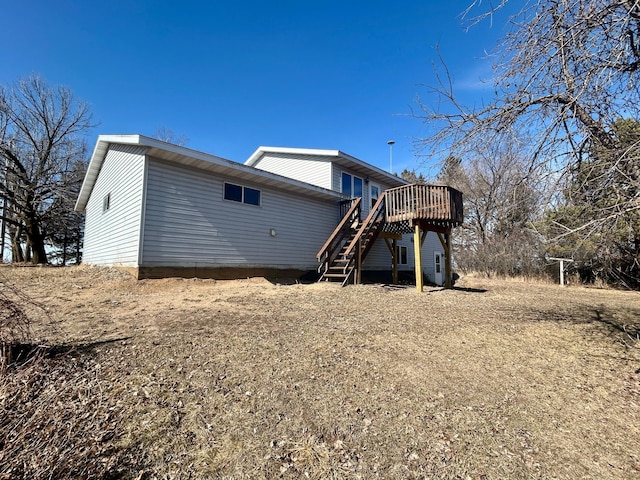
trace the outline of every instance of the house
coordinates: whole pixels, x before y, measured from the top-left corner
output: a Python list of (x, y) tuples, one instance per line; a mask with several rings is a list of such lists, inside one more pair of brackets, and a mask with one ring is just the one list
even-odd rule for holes
[[(337, 150), (259, 147), (244, 164), (139, 135), (100, 135), (97, 141), (74, 209), (86, 212), (83, 263), (129, 269), (139, 278), (174, 276), (224, 278), (241, 278), (258, 275), (287, 278), (311, 271), (319, 271), (325, 280), (336, 279), (346, 283), (359, 280), (363, 271), (413, 271), (416, 251), (423, 257), (420, 268), (433, 283), (444, 284), (449, 277), (443, 273), (451, 255), (446, 255), (449, 230), (461, 221), (461, 196), (450, 187), (412, 186), (400, 178)], [(425, 224), (420, 226), (406, 214), (408, 201), (415, 203), (419, 196), (455, 195), (454, 208), (447, 206), (446, 219), (434, 220), (426, 227), (440, 233), (425, 236)], [(388, 223), (381, 212), (394, 201), (404, 212)], [(436, 189), (432, 191), (414, 191), (416, 187)], [(421, 250), (414, 247), (416, 238), (423, 245)]]

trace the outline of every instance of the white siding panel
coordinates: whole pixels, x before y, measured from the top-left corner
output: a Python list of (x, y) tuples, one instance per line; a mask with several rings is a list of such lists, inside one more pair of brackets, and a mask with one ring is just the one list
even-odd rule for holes
[[(316, 269), (317, 265), (315, 255), (337, 224), (337, 203), (304, 198), (281, 190), (267, 189), (255, 184), (243, 185), (261, 190), (261, 205), (257, 206), (223, 200), (224, 178), (208, 173), (176, 167), (150, 158), (148, 167), (143, 259), (142, 266), (211, 267), (256, 267)], [(269, 234), (273, 228), (276, 232), (275, 237)]]
[(266, 153), (255, 165), (255, 167), (273, 173), (301, 181), (327, 189), (332, 189), (331, 166), (331, 161), (325, 157), (309, 155), (299, 155), (280, 153)]
[[(144, 148), (137, 146), (111, 145), (108, 151), (86, 207), (85, 234), (84, 243), (83, 264), (137, 266), (144, 177)], [(103, 212), (103, 199), (110, 194), (110, 209)]]
[(332, 173), (332, 179), (331, 190), (338, 192), (341, 192), (341, 176), (343, 169), (339, 165), (333, 164)]
[[(423, 271), (427, 276), (430, 282), (435, 282), (435, 274), (434, 251), (440, 251), (444, 253), (444, 250), (436, 232), (429, 231), (422, 247)], [(442, 266), (444, 272), (444, 264)], [(444, 279), (444, 273), (443, 274)]]

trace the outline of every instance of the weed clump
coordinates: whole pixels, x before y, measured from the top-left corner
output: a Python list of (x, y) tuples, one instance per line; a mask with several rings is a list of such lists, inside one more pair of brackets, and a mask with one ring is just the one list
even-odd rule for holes
[(44, 308), (18, 290), (0, 279), (0, 479), (82, 479), (143, 478), (142, 456), (134, 446), (122, 447), (118, 427), (128, 410), (122, 402), (123, 393), (118, 391), (118, 383), (102, 378), (100, 363), (90, 355), (68, 346), (53, 346), (34, 343), (32, 333), (32, 320), (27, 312), (33, 307), (46, 312)]

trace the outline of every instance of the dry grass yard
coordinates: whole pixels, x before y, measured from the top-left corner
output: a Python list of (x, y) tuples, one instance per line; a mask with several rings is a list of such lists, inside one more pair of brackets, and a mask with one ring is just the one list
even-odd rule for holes
[(53, 347), (44, 359), (10, 371), (0, 380), (0, 479), (28, 478), (235, 479), (283, 478), (340, 479), (640, 479), (640, 293), (511, 281), (462, 278), (453, 291), (427, 287), (421, 294), (410, 288), (370, 285), (341, 288), (333, 284), (275, 285), (263, 279), (220, 281), (177, 279), (136, 281), (117, 271), (93, 268), (0, 268), (1, 282), (16, 287), (47, 308), (48, 316), (31, 307), (36, 341)]

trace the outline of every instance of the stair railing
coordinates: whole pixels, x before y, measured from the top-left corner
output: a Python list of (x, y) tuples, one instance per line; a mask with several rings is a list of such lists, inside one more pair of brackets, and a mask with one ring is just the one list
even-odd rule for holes
[(322, 274), (326, 273), (332, 262), (335, 252), (341, 247), (344, 240), (350, 233), (352, 225), (360, 220), (361, 208), (361, 202), (362, 198), (358, 197), (352, 201), (352, 204), (338, 225), (334, 230), (317, 254), (317, 258), (321, 263), (318, 268), (318, 273)]
[(344, 254), (345, 257), (351, 254), (351, 253), (361, 240), (365, 240), (369, 242), (364, 246), (364, 250), (361, 254), (361, 260), (364, 260), (364, 255), (362, 253), (366, 254), (371, 247), (370, 241), (374, 239), (369, 236), (372, 235), (376, 235), (381, 227), (384, 225), (385, 213), (385, 192), (382, 193), (364, 221), (353, 239)]

